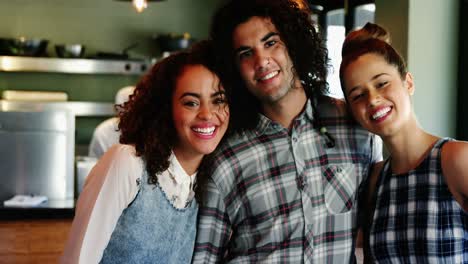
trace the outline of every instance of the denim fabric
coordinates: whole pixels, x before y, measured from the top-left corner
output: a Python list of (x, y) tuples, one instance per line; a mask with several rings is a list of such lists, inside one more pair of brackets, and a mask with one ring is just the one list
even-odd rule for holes
[(123, 212), (119, 219), (108, 244), (103, 254), (102, 263), (190, 263), (192, 257), (196, 232), (196, 220), (198, 209), (198, 205), (195, 199), (184, 209), (178, 209), (173, 206), (167, 198), (165, 194), (158, 185), (151, 185), (147, 183), (147, 173), (145, 171), (141, 181), (139, 192), (134, 200)]

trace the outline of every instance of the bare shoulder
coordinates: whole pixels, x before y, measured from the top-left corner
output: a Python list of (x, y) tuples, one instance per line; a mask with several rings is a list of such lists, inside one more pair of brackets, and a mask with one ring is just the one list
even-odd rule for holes
[(445, 144), (442, 149), (442, 164), (444, 171), (449, 172), (460, 172), (468, 174), (468, 142), (462, 141), (450, 141)]
[(450, 190), (454, 196), (457, 201), (461, 204), (465, 211), (468, 211), (468, 142), (462, 141), (450, 141), (445, 144), (442, 149), (442, 154), (441, 161), (443, 173), (445, 179)]

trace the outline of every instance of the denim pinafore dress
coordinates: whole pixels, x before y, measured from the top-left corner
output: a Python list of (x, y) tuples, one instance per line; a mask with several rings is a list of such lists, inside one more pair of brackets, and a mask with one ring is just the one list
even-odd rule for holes
[(196, 225), (198, 205), (195, 199), (190, 202), (186, 208), (182, 209), (175, 208), (168, 199), (163, 191), (158, 184), (154, 185), (148, 184), (148, 176), (145, 169), (139, 187), (138, 193), (136, 197), (132, 202), (123, 212), (119, 219), (108, 244), (104, 252), (100, 263), (190, 263), (193, 254), (196, 231)]

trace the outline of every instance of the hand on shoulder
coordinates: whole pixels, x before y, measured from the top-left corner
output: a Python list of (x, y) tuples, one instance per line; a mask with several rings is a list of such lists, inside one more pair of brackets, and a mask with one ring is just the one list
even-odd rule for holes
[(454, 197), (457, 201), (463, 208), (468, 213), (468, 142), (462, 141), (450, 141), (445, 144), (442, 149), (442, 158), (441, 158), (443, 174), (448, 186)]

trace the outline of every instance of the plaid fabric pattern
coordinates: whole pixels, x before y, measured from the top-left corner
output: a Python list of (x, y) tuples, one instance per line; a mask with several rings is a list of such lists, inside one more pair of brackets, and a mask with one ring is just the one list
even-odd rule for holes
[(291, 132), (264, 116), (256, 129), (231, 138), (219, 151), (213, 174), (206, 193), (205, 200), (199, 211), (197, 239), (193, 263), (204, 263), (345, 263), (354, 261), (354, 240), (356, 233), (356, 193), (361, 181), (367, 177), (370, 162), (381, 159), (381, 140), (358, 127), (345, 116), (346, 110), (342, 101), (329, 100), (318, 106), (324, 124), (336, 140), (336, 145), (333, 149), (326, 146), (326, 138), (312, 127), (312, 107), (308, 101), (305, 111), (294, 121)]
[(398, 175), (391, 174), (390, 162), (386, 162), (378, 182), (378, 193), (373, 220), (370, 231), (370, 252), (376, 263), (468, 263), (468, 216), (454, 199), (445, 183), (441, 167), (441, 148), (443, 144), (451, 139), (443, 138), (436, 143), (428, 156), (417, 168), (407, 173)]

